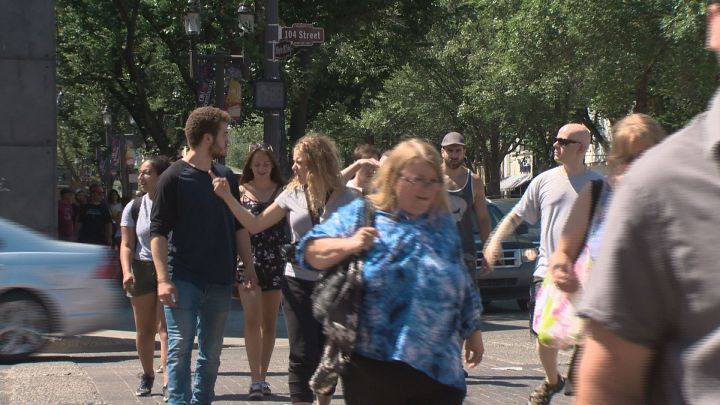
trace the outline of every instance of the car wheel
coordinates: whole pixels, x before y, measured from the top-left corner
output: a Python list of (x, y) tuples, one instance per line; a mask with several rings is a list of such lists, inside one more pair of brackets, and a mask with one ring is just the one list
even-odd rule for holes
[(522, 312), (529, 309), (528, 305), (529, 303), (529, 299), (520, 299), (516, 300), (517, 304)]
[(37, 351), (44, 345), (45, 340), (43, 335), (50, 332), (50, 317), (46, 308), (38, 299), (27, 293), (21, 292), (12, 292), (0, 297), (0, 358), (11, 359), (24, 358)]

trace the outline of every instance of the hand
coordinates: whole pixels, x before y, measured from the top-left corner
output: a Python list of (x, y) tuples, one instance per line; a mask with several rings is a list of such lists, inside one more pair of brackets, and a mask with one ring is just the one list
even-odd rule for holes
[(128, 273), (123, 276), (122, 284), (123, 286), (123, 290), (127, 293), (131, 292), (134, 288), (134, 276), (132, 273)]
[(361, 166), (367, 166), (371, 167), (376, 168), (380, 167), (380, 163), (377, 159), (373, 158), (362, 158), (364, 159), (360, 159), (356, 162)]
[(167, 280), (158, 281), (158, 298), (161, 303), (170, 307), (176, 307), (179, 298), (178, 293), (175, 286), (171, 281)]
[(480, 330), (476, 330), (465, 342), (465, 362), (468, 368), (474, 368), (481, 363), (484, 352), (484, 346), (482, 338), (482, 334)]
[(208, 172), (212, 180), (213, 189), (216, 194), (217, 195), (224, 200), (228, 198), (231, 198), (231, 194), (229, 184), (226, 178), (222, 177), (215, 176), (211, 169)]
[(251, 290), (259, 286), (258, 279), (255, 270), (246, 267), (243, 272), (243, 279), (242, 288), (247, 290)]
[(491, 241), (491, 243), (484, 249), (483, 253), (484, 261), (483, 259), (484, 264), (489, 270), (489, 272), (492, 272), (494, 267), (497, 262), (503, 255), (502, 247), (501, 243)]
[(484, 276), (488, 275), (492, 273), (494, 269), (490, 266), (488, 264), (484, 257), (483, 257), (481, 261), (480, 270), (480, 276)]
[(377, 237), (378, 233), (376, 229), (372, 227), (360, 227), (356, 232), (350, 239), (351, 246), (350, 248), (351, 254), (355, 254), (369, 250), (374, 244), (375, 237)]
[(568, 294), (575, 293), (580, 287), (579, 279), (577, 277), (574, 273), (572, 266), (568, 263), (553, 263), (550, 267), (550, 271), (554, 282), (558, 289)]

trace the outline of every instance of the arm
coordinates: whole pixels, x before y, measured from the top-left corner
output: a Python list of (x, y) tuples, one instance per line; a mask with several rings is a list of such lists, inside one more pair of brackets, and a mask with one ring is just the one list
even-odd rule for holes
[(486, 264), (492, 269), (496, 262), (502, 255), (502, 241), (506, 239), (522, 222), (522, 219), (513, 210), (506, 215), (496, 229), (490, 236), (489, 242), (487, 243), (483, 252)]
[(492, 222), (487, 209), (485, 192), (484, 191), (484, 185), (482, 179), (474, 173), (472, 177), (473, 185), (473, 204), (476, 216), (478, 233), (483, 244), (487, 243), (491, 232)]
[(106, 239), (108, 243), (108, 246), (112, 246), (113, 235), (112, 230), (112, 222), (110, 222), (105, 225), (105, 231)]
[(379, 167), (379, 161), (372, 158), (362, 159), (357, 160), (352, 163), (347, 167), (341, 170), (340, 175), (342, 184), (344, 184), (354, 177), (354, 176), (361, 167), (365, 165), (371, 165), (375, 167)]
[(131, 268), (134, 252), (134, 248), (136, 241), (135, 228), (133, 227), (121, 226), (121, 240), (119, 256), (120, 256), (121, 268), (123, 276), (123, 288), (126, 292), (134, 287), (134, 279)]
[(168, 253), (168, 241), (165, 236), (157, 235), (153, 235), (151, 241), (151, 249), (158, 285), (158, 298), (160, 302), (171, 307), (174, 307), (177, 299), (177, 292), (174, 285), (170, 280), (167, 267)]
[(580, 253), (589, 225), (590, 208), (592, 196), (591, 195), (591, 186), (587, 185), (581, 192), (573, 205), (557, 247), (550, 259), (548, 265), (548, 269), (559, 289), (567, 293), (573, 293), (577, 291), (580, 286), (577, 278), (573, 270), (574, 263)]
[(648, 371), (650, 367), (653, 354), (649, 348), (627, 341), (598, 322), (590, 321), (579, 370), (578, 404), (636, 404), (646, 402), (645, 395)]
[(320, 270), (325, 270), (338, 264), (348, 257), (370, 249), (374, 243), (374, 239), (378, 234), (376, 229), (371, 227), (362, 227), (357, 230), (353, 236), (345, 238), (321, 238), (308, 241), (305, 247), (305, 261), (311, 266)]
[(213, 180), (213, 185), (215, 193), (224, 201), (235, 217), (250, 234), (256, 234), (261, 232), (279, 222), (285, 217), (286, 213), (275, 201), (261, 213), (256, 216), (242, 206), (236, 197), (232, 195), (227, 179), (215, 176), (210, 170), (209, 174)]

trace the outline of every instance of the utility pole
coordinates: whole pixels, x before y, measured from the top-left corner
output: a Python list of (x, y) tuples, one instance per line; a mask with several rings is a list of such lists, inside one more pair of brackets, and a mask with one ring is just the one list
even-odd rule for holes
[[(275, 45), (280, 40), (279, 35), (280, 30), (279, 21), (279, 4), (278, 0), (265, 0), (266, 24), (264, 35), (264, 51), (263, 55), (264, 59), (263, 63), (265, 80), (279, 80), (280, 76), (279, 61), (274, 57)], [(282, 173), (289, 173), (289, 165), (282, 138), (284, 132), (282, 126), (284, 110), (266, 110), (263, 112), (264, 118), (264, 123), (263, 142), (267, 145), (271, 146), (277, 154), (278, 162)]]

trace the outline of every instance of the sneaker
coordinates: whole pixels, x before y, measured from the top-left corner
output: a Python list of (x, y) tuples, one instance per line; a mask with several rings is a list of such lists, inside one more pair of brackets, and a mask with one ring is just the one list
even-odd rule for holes
[(272, 392), (268, 383), (264, 381), (261, 382), (262, 388), (262, 392), (264, 396), (271, 396), (272, 394)]
[(140, 383), (136, 391), (136, 396), (150, 396), (151, 392), (154, 381), (154, 376), (149, 376), (143, 373), (139, 375)]
[(263, 399), (263, 387), (261, 382), (255, 382), (257, 383), (252, 383), (249, 390), (249, 399), (252, 400), (258, 400)]
[(572, 381), (569, 377), (565, 379), (564, 395), (567, 396), (574, 396), (574, 389)]
[(545, 405), (550, 404), (550, 401), (553, 395), (561, 391), (565, 384), (565, 380), (562, 376), (558, 375), (558, 382), (553, 385), (546, 381), (545, 381), (536, 388), (530, 396), (527, 405)]
[(164, 402), (168, 402), (169, 400), (169, 396), (168, 392), (167, 385), (163, 385), (162, 389), (163, 393), (163, 400)]
[(163, 372), (163, 366), (161, 365), (159, 365), (155, 372), (157, 374), (162, 374)]

